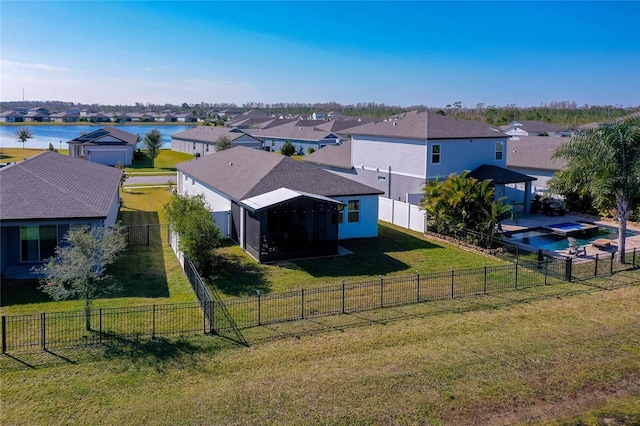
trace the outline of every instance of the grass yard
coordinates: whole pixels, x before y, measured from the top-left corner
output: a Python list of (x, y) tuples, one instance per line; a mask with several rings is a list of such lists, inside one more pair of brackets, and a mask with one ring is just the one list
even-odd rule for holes
[(216, 275), (210, 282), (226, 296), (237, 296), (253, 294), (258, 290), (264, 293), (297, 290), (302, 286), (306, 288), (340, 284), (343, 279), (347, 282), (355, 282), (374, 279), (380, 275), (389, 276), (399, 276), (440, 271), (449, 271), (452, 267), (456, 269), (465, 269), (504, 264), (504, 262), (494, 257), (464, 250), (452, 244), (428, 238), (421, 234), (403, 229), (380, 221), (378, 238), (340, 241), (341, 245), (354, 253), (349, 255), (327, 258), (288, 261), (271, 264), (259, 264), (234, 244), (228, 243), (218, 251)]
[[(111, 296), (95, 300), (94, 307), (99, 308), (185, 302), (195, 302), (196, 298), (172, 250), (168, 244), (152, 246), (130, 246), (125, 254), (108, 271), (122, 287), (122, 291)], [(54, 301), (37, 289), (39, 283), (35, 280), (4, 280), (0, 290), (2, 303), (0, 314), (5, 315), (46, 312), (54, 312), (83, 309), (83, 302), (78, 300)], [(151, 188), (122, 193), (123, 206), (120, 212), (120, 221), (126, 225), (165, 223), (162, 214), (162, 206), (169, 200), (169, 191), (165, 188)]]
[[(40, 153), (46, 151), (42, 149), (32, 149), (28, 148), (28, 142), (27, 142), (24, 149), (20, 148), (0, 147), (0, 162), (5, 163), (12, 162), (16, 162), (24, 160), (25, 158), (29, 158)], [(68, 155), (68, 149), (58, 150), (59, 154)]]
[(125, 168), (125, 171), (129, 173), (154, 172), (176, 172), (176, 164), (191, 160), (195, 157), (191, 154), (173, 151), (170, 149), (161, 149), (159, 154), (152, 166), (152, 162), (150, 158), (146, 156), (143, 149), (143, 158), (140, 160), (134, 160), (132, 165)]
[[(252, 347), (241, 347), (213, 335), (184, 340), (125, 341), (90, 349), (0, 357), (2, 378), (0, 423), (5, 424), (118, 424), (333, 425), (369, 424), (374, 425), (636, 425), (640, 423), (640, 270), (616, 275), (612, 279), (625, 284), (607, 292), (583, 282), (461, 300), (432, 303), (255, 328), (255, 333), (272, 334), (268, 340), (246, 335)], [(304, 326), (317, 329), (310, 333), (299, 332)]]

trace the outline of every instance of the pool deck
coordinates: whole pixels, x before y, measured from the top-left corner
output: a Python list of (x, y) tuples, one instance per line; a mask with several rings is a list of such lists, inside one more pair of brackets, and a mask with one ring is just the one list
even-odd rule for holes
[[(588, 222), (604, 226), (617, 228), (617, 224), (605, 221), (594, 221), (582, 216), (568, 214), (564, 216), (555, 216), (551, 217), (543, 214), (532, 214), (532, 215), (505, 220), (501, 222), (502, 227), (504, 231), (511, 232), (538, 227), (550, 227), (555, 224), (567, 222)], [(607, 248), (599, 248), (595, 247), (591, 244), (586, 244), (586, 256), (581, 255), (577, 256), (570, 254), (568, 249), (554, 251), (561, 256), (572, 257), (576, 259), (592, 259), (597, 255), (608, 255), (613, 252), (617, 252), (617, 240), (611, 240), (611, 245)], [(627, 253), (635, 248), (640, 251), (640, 235), (626, 237), (626, 249)], [(632, 227), (628, 229), (640, 232), (640, 228)]]

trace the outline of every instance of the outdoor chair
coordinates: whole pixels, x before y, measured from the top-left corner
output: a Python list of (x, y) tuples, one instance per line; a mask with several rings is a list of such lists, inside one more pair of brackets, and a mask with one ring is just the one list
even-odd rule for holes
[(585, 256), (587, 255), (586, 250), (586, 246), (580, 246), (575, 238), (571, 237), (568, 237), (569, 245), (569, 254), (572, 254), (576, 256), (580, 256), (580, 254), (584, 255)]

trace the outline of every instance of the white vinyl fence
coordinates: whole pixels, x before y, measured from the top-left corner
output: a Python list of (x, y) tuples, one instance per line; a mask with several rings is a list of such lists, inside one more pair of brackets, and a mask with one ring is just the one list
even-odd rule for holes
[(426, 212), (418, 206), (395, 200), (383, 197), (379, 197), (379, 220), (390, 223), (408, 229), (419, 232), (426, 232)]

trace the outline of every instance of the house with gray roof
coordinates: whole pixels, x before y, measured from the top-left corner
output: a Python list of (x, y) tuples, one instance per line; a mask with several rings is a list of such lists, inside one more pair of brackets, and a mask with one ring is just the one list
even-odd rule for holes
[[(483, 165), (496, 166), (490, 170), (506, 169), (506, 153), (508, 136), (484, 123), (477, 121), (452, 119), (433, 112), (410, 111), (385, 120), (366, 123), (348, 130), (351, 135), (351, 144), (326, 152), (319, 151), (305, 158), (304, 161), (378, 189), (384, 192), (385, 197), (417, 204), (422, 196), (421, 190), (425, 181), (444, 177), (467, 170), (472, 171)], [(505, 196), (505, 183), (501, 174), (499, 183), (496, 177), (494, 183), (496, 197)], [(532, 179), (527, 176), (508, 175), (529, 186)], [(530, 201), (523, 196), (523, 202), (527, 207)]]
[(233, 146), (243, 146), (255, 149), (262, 149), (263, 145), (262, 141), (255, 137), (248, 134), (242, 130), (219, 126), (197, 126), (185, 131), (171, 135), (171, 147), (173, 151), (188, 153), (197, 156), (205, 156), (216, 152), (216, 144), (220, 138), (225, 137), (229, 139)]
[(191, 196), (203, 194), (213, 214), (214, 218), (224, 235), (237, 243), (259, 262), (338, 254), (338, 241), (342, 239), (372, 237), (377, 237), (378, 197), (382, 192), (373, 188), (290, 158), (244, 147), (238, 146), (177, 165), (177, 189), (180, 194)]
[(69, 145), (69, 156), (76, 158), (82, 158), (100, 164), (114, 166), (119, 163), (126, 166), (132, 164), (134, 150), (137, 143), (138, 135), (126, 132), (115, 127), (109, 126), (87, 133), (67, 142)]
[(314, 123), (307, 123), (307, 119), (291, 122), (286, 122), (281, 125), (247, 131), (252, 135), (264, 142), (265, 149), (274, 152), (279, 152), (284, 144), (288, 142), (292, 143), (298, 154), (305, 154), (310, 147), (317, 151), (326, 146), (340, 144), (343, 140), (337, 133), (316, 127)]
[(52, 151), (47, 151), (23, 161), (0, 168), (0, 271), (3, 277), (11, 276), (16, 271), (24, 272), (41, 263), (53, 255), (55, 248), (70, 229), (88, 226), (112, 226), (116, 221), (120, 204), (119, 190), (122, 171), (118, 169), (76, 158), (65, 156)]
[(510, 136), (548, 136), (552, 137), (557, 136), (561, 136), (557, 133), (565, 129), (555, 125), (534, 120), (522, 120), (518, 121), (514, 121), (507, 125), (499, 127), (504, 133)]

